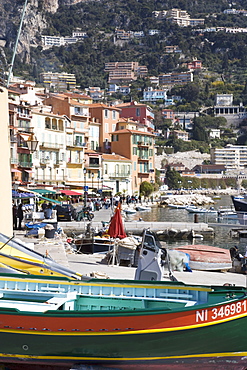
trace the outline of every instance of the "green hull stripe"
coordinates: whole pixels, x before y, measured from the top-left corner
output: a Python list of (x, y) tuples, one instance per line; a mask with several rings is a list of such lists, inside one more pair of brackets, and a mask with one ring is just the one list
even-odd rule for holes
[(61, 356), (34, 356), (30, 355), (10, 354), (1, 354), (0, 352), (0, 357), (28, 359), (47, 360), (70, 360), (82, 361), (80, 360), (87, 361), (146, 361), (163, 360), (180, 359), (189, 358), (193, 358), (224, 357), (238, 357), (247, 356), (247, 352), (227, 352), (223, 353), (209, 353), (205, 354), (185, 355), (175, 356), (153, 357), (127, 358), (119, 358), (97, 357), (83, 357)]
[(219, 324), (239, 319), (247, 316), (247, 312), (238, 316), (230, 317), (224, 319), (211, 322), (192, 325), (180, 327), (153, 329), (147, 330), (149, 329), (139, 330), (134, 331), (132, 330), (127, 331), (109, 332), (98, 332), (94, 331), (88, 332), (56, 332), (44, 331), (10, 330), (6, 330), (0, 329), (0, 333), (23, 334), (35, 335), (54, 336), (58, 336), (56, 335), (63, 336), (112, 336), (142, 334), (149, 334), (167, 332), (173, 332), (185, 330), (196, 329), (204, 327), (208, 327)]

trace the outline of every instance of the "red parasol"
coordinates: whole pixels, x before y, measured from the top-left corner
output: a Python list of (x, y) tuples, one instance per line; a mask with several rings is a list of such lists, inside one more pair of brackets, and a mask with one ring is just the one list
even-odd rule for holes
[(115, 213), (112, 218), (109, 226), (108, 233), (112, 238), (118, 238), (122, 239), (126, 237), (127, 236), (124, 229), (121, 213), (121, 210), (119, 206), (115, 209)]

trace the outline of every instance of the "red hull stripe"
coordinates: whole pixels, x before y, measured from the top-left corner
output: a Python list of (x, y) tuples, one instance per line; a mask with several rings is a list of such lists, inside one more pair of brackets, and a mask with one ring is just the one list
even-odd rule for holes
[(25, 334), (51, 336), (57, 336), (55, 335), (64, 336), (109, 336), (115, 335), (113, 336), (136, 334), (151, 334), (156, 333), (177, 331), (195, 329), (220, 324), (245, 317), (247, 316), (247, 313), (246, 313), (235, 316), (223, 319), (192, 325), (187, 325), (180, 327), (166, 328), (152, 329), (134, 330), (130, 330), (114, 332), (99, 332), (95, 331), (87, 332), (75, 332), (69, 331), (65, 332), (61, 331), (49, 331), (27, 330), (21, 329), (17, 330), (11, 329), (0, 329), (0, 333)]

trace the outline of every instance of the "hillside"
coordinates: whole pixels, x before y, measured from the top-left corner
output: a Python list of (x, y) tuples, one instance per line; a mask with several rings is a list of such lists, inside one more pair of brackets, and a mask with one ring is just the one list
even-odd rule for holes
[[(127, 61), (134, 60), (148, 67), (149, 75), (156, 75), (179, 69), (183, 60), (194, 58), (202, 60), (203, 66), (213, 72), (224, 76), (224, 80), (244, 84), (247, 73), (247, 33), (227, 34), (223, 32), (202, 34), (195, 32), (196, 27), (180, 27), (168, 21), (154, 18), (152, 11), (166, 10), (177, 7), (187, 11), (193, 17), (205, 19), (205, 27), (245, 27), (246, 16), (230, 14), (222, 14), (224, 10), (229, 8), (229, 2), (222, 0), (217, 2), (200, 0), (188, 2), (181, 0), (168, 1), (130, 0), (125, 1), (119, 0), (88, 1), (72, 0), (29, 0), (18, 49), (18, 53), (14, 67), (14, 73), (39, 81), (39, 73), (50, 70), (57, 72), (64, 71), (76, 74), (78, 84), (84, 87), (95, 85), (103, 87), (107, 87), (107, 75), (104, 71), (104, 63), (110, 61)], [(24, 0), (2, 0), (0, 7), (0, 44), (3, 48), (9, 63), (16, 35)], [(41, 43), (41, 35), (48, 35), (69, 36), (76, 27), (87, 33), (87, 39), (76, 44), (45, 50)], [(126, 42), (117, 42), (114, 31), (118, 28), (127, 31), (143, 31), (145, 36), (141, 38), (132, 38)], [(181, 50), (181, 54), (166, 54), (163, 48), (167, 45), (177, 45)], [(234, 2), (234, 9), (247, 9), (247, 0), (242, 0)], [(153, 28), (159, 32), (151, 36), (148, 32)]]
[(171, 164), (177, 163), (175, 164), (181, 163), (185, 165), (188, 169), (192, 169), (194, 166), (202, 164), (206, 160), (210, 160), (210, 155), (205, 153), (201, 153), (198, 151), (190, 151), (188, 152), (178, 152), (173, 154), (165, 155), (155, 156), (155, 167), (158, 169), (162, 168), (161, 164), (163, 160), (167, 161), (167, 164)]

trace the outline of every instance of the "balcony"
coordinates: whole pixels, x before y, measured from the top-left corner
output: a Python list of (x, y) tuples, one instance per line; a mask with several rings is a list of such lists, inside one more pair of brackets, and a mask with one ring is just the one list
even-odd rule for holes
[(84, 148), (82, 147), (86, 147), (86, 143), (84, 141), (83, 143), (78, 141), (75, 141), (74, 144), (74, 146)]
[(42, 142), (40, 145), (41, 147), (46, 148), (61, 149), (63, 148), (63, 144), (56, 143)]
[(109, 178), (127, 178), (131, 175), (129, 173), (121, 172), (122, 173), (112, 172), (108, 174)]
[(138, 144), (137, 142), (138, 146), (144, 147), (148, 147), (149, 145), (149, 143), (147, 142), (142, 141), (138, 141)]
[(90, 168), (88, 169), (93, 168), (99, 168), (100, 166), (100, 164), (98, 163), (89, 163), (87, 166), (87, 168)]
[(32, 117), (32, 115), (27, 114), (19, 112), (18, 113), (18, 118), (27, 119), (31, 119)]
[(138, 161), (149, 161), (149, 158), (145, 156), (139, 156), (138, 159)]
[(10, 136), (10, 142), (12, 143), (16, 143), (17, 141), (17, 137), (15, 136)]
[(84, 160), (78, 159), (73, 159), (69, 158), (67, 162), (67, 164), (80, 164), (84, 163)]
[(27, 133), (31, 134), (33, 132), (33, 128), (28, 126), (20, 125), (18, 127), (18, 133)]
[(65, 181), (65, 178), (62, 176), (52, 176), (52, 177), (48, 175), (44, 175), (46, 176), (39, 176), (36, 178), (35, 176), (35, 181), (37, 182), (41, 182), (45, 181), (50, 182), (61, 182)]
[(32, 168), (33, 164), (32, 162), (19, 162), (19, 167)]

